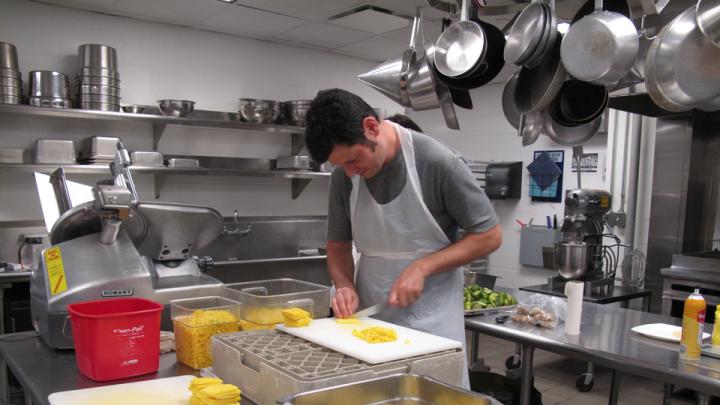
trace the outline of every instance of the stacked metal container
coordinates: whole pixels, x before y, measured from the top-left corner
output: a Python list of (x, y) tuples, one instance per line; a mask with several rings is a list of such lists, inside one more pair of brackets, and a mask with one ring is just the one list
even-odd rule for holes
[(0, 103), (9, 104), (20, 104), (22, 97), (22, 86), (21, 75), (18, 66), (18, 59), (16, 47), (10, 43), (0, 42)]
[(115, 49), (106, 45), (94, 44), (86, 44), (79, 46), (78, 50), (77, 81), (78, 107), (84, 109), (106, 111), (120, 111), (120, 82), (117, 59), (117, 53)]
[(70, 99), (70, 95), (68, 77), (63, 73), (52, 71), (31, 71), (29, 74), (29, 95), (28, 104), (32, 106), (42, 107), (63, 108), (70, 108), (72, 104)]

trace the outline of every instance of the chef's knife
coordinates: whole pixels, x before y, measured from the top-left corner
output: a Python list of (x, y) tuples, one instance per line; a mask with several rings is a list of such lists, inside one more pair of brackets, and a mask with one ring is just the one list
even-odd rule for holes
[(378, 313), (384, 309), (386, 305), (385, 303), (380, 303), (366, 308), (353, 314), (353, 317), (358, 318), (364, 317), (368, 317), (374, 315)]

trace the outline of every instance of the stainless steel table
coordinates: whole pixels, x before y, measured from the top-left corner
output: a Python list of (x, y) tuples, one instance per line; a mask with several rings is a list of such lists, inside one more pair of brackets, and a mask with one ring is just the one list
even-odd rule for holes
[[(720, 360), (704, 357), (697, 361), (684, 361), (678, 358), (678, 345), (643, 337), (630, 331), (633, 326), (650, 323), (680, 324), (678, 319), (644, 312), (584, 302), (580, 336), (565, 336), (562, 324), (551, 330), (530, 326), (520, 326), (509, 320), (503, 324), (496, 323), (495, 316), (485, 316), (465, 317), (466, 329), (473, 331), (473, 346), (477, 347), (480, 333), (515, 342), (521, 346), (522, 368), (522, 381), (521, 404), (529, 405), (532, 380), (533, 351), (537, 348), (605, 366), (613, 370), (609, 403), (616, 404), (619, 387), (619, 372), (643, 376), (662, 382), (680, 385), (703, 393), (720, 396)], [(515, 290), (510, 292), (521, 300), (527, 293)]]
[[(3, 360), (0, 366), (4, 372), (9, 369), (21, 384), (25, 392), (26, 404), (49, 405), (48, 396), (56, 392), (155, 379), (191, 374), (198, 375), (197, 371), (176, 362), (174, 352), (161, 355), (159, 369), (156, 373), (125, 379), (103, 383), (95, 382), (81, 375), (77, 369), (73, 350), (53, 350), (44, 343), (35, 332), (22, 332), (0, 336), (0, 354)], [(9, 403), (9, 394), (7, 390), (7, 377), (3, 375), (3, 385), (5, 389), (1, 400)], [(246, 405), (254, 404), (243, 397), (241, 404)]]
[[(651, 298), (652, 294), (652, 290), (621, 286), (614, 286), (608, 293), (585, 295), (583, 300), (587, 302), (602, 304), (619, 303), (624, 308), (628, 308), (630, 300), (641, 298), (643, 301), (643, 307), (647, 308), (648, 313), (650, 310)], [(563, 292), (550, 288), (548, 284), (535, 285), (522, 287), (519, 290), (566, 298)]]

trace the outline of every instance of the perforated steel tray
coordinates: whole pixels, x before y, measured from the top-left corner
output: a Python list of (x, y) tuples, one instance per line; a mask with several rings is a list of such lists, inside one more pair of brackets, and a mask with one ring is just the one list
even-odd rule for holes
[(370, 379), (392, 374), (410, 372), (427, 375), (450, 384), (459, 385), (462, 377), (462, 360), (465, 353), (460, 349), (450, 350), (391, 362), (373, 365), (328, 349), (305, 340), (276, 330), (261, 330), (215, 335), (212, 339), (213, 373), (227, 382), (239, 386), (246, 397), (261, 405), (272, 404), (279, 399), (295, 393)]

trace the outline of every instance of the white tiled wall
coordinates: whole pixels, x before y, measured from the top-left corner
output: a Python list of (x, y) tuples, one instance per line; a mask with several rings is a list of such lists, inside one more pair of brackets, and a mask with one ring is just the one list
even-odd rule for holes
[[(504, 84), (494, 84), (471, 91), (474, 104), (474, 110), (456, 109), (461, 127), (460, 131), (449, 130), (429, 112), (409, 112), (410, 116), (417, 121), (426, 133), (433, 135), (460, 151), (467, 159), (486, 161), (522, 161), (524, 167), (533, 161), (533, 151), (544, 150), (565, 150), (565, 166), (563, 185), (564, 189), (577, 188), (576, 174), (571, 172), (572, 148), (559, 146), (545, 136), (541, 136), (536, 143), (527, 147), (523, 147), (515, 129), (508, 123), (503, 115), (501, 101)], [(542, 203), (532, 202), (528, 194), (528, 183), (529, 177), (524, 169), (521, 200), (494, 200), (493, 204), (500, 219), (503, 230), (503, 244), (499, 250), (489, 256), (489, 272), (499, 276), (498, 285), (514, 287), (546, 282), (548, 277), (556, 274), (542, 268), (524, 266), (519, 263), (520, 237), (520, 226), (514, 221), (518, 219), (526, 223), (534, 217), (534, 224), (545, 224), (547, 215), (556, 215), (561, 222), (564, 209), (563, 203)], [(606, 178), (606, 166), (610, 165), (607, 149), (607, 135), (598, 134), (584, 145), (584, 153), (599, 153), (599, 169), (597, 173), (582, 173), (582, 188), (609, 189), (609, 182)], [(613, 116), (608, 127), (613, 128), (615, 124)]]
[[(13, 43), (18, 49), (20, 68), (25, 79), (30, 70), (57, 70), (74, 77), (78, 45), (88, 43), (100, 43), (113, 46), (118, 52), (123, 104), (153, 104), (161, 98), (193, 99), (197, 110), (237, 111), (237, 98), (245, 97), (283, 100), (312, 98), (319, 89), (341, 87), (359, 94), (374, 106), (387, 108), (389, 112), (403, 111), (398, 105), (356, 80), (357, 75), (373, 67), (372, 63), (355, 58), (166, 24), (146, 22), (21, 0), (3, 0), (0, 6), (0, 41)], [(228, 216), (235, 208), (243, 215), (263, 215), (326, 214), (327, 181), (313, 180), (297, 200), (291, 200), (290, 181), (281, 179), (188, 177), (175, 176), (169, 178), (162, 191), (160, 200), (212, 206)], [(30, 148), (36, 139), (71, 139), (77, 141), (95, 135), (120, 136), (130, 150), (150, 150), (152, 146), (152, 128), (150, 124), (18, 117), (0, 114), (0, 147)], [(268, 133), (244, 133), (237, 130), (169, 126), (160, 142), (159, 150), (164, 153), (235, 157), (272, 158), (290, 153), (290, 136)], [(0, 209), (0, 221), (11, 220), (40, 219), (41, 213), (31, 175), (0, 172), (0, 188), (3, 199)], [(152, 176), (136, 176), (142, 199), (152, 200)], [(90, 176), (72, 177), (93, 184), (97, 178)]]

